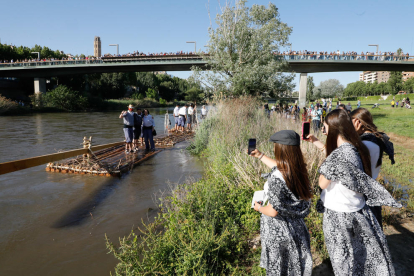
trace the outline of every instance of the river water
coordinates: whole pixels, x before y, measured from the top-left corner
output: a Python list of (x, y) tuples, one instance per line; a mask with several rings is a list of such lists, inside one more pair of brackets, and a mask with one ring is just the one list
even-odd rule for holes
[[(159, 197), (161, 192), (169, 189), (169, 183), (182, 183), (190, 177), (198, 179), (201, 175), (203, 168), (202, 159), (189, 155), (185, 148), (186, 142), (177, 145), (173, 148), (165, 150), (136, 167), (129, 173), (120, 178), (46, 172), (44, 165), (0, 176), (0, 275), (107, 275), (114, 270), (117, 261), (112, 254), (107, 254), (105, 243), (105, 234), (114, 243), (118, 244), (118, 238), (127, 235), (141, 224), (141, 219), (147, 220), (156, 216), (157, 204), (154, 200)], [(122, 120), (118, 118), (120, 112), (110, 113), (71, 113), (39, 114), (20, 116), (0, 117), (0, 163), (13, 160), (54, 153), (58, 150), (66, 150), (80, 148), (84, 136), (93, 136), (93, 145), (123, 141)], [(149, 109), (155, 120), (157, 133), (163, 134), (165, 109)]]

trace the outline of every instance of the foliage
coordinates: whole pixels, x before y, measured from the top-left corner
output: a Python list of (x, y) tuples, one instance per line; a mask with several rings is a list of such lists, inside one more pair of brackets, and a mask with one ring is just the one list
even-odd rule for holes
[(292, 91), (293, 74), (281, 73), (287, 65), (284, 61), (275, 57), (274, 52), (278, 51), (280, 46), (285, 46), (292, 29), (280, 20), (277, 7), (271, 3), (267, 7), (255, 4), (250, 8), (246, 7), (246, 0), (237, 0), (234, 7), (227, 3), (216, 17), (216, 28), (209, 27), (209, 41), (206, 47), (209, 54), (204, 56), (209, 71), (204, 71), (198, 67), (193, 67), (193, 74), (191, 78), (216, 95), (225, 92), (235, 96), (265, 93), (273, 97), (284, 91)]
[(402, 75), (401, 71), (393, 71), (390, 73), (390, 77), (387, 83), (382, 82), (382, 83), (375, 82), (373, 83), (366, 83), (362, 81), (353, 82), (348, 84), (344, 91), (343, 96), (346, 97), (359, 96), (382, 95), (390, 94), (395, 95), (402, 90), (406, 92), (410, 93), (414, 92), (414, 78), (409, 78), (403, 83), (402, 79)]
[(0, 42), (0, 60), (8, 60), (9, 62), (13, 59), (16, 63), (17, 60), (33, 59), (33, 58), (37, 59), (37, 54), (30, 54), (33, 52), (39, 52), (41, 58), (52, 58), (61, 59), (62, 57), (66, 57), (66, 55), (61, 53), (59, 50), (54, 51), (49, 48), (45, 46), (41, 46), (36, 44), (35, 46), (31, 48), (24, 46), (20, 46), (18, 47), (10, 45), (2, 44)]
[(18, 104), (15, 102), (11, 100), (4, 97), (0, 94), (0, 114), (13, 110), (17, 109), (18, 108)]
[(160, 98), (159, 99), (159, 103), (162, 105), (167, 105), (167, 100)]
[(157, 91), (153, 90), (155, 89), (149, 88), (146, 93), (146, 97), (152, 99), (158, 99), (158, 95)]
[(392, 95), (396, 95), (399, 91), (401, 91), (403, 86), (402, 81), (402, 72), (400, 71), (391, 71), (389, 80), (387, 82), (391, 89), (391, 91), (390, 91)]
[(87, 98), (82, 95), (77, 91), (70, 90), (67, 86), (61, 85), (54, 89), (55, 90), (50, 91), (43, 95), (43, 102), (45, 106), (52, 107), (68, 111), (80, 110), (84, 110), (88, 105)]
[(144, 94), (141, 94), (137, 92), (135, 92), (131, 97), (132, 99), (139, 100), (143, 100), (145, 98)]
[(186, 101), (195, 102), (195, 103), (198, 102), (202, 101), (204, 97), (204, 95), (200, 89), (196, 87), (194, 87), (187, 90), (185, 94), (186, 94), (185, 99)]
[[(140, 232), (121, 239), (119, 247), (107, 240), (107, 246), (119, 261), (115, 271), (117, 275), (163, 274), (172, 275), (264, 275), (264, 270), (259, 267), (259, 250), (252, 249), (249, 241), (258, 234), (260, 215), (249, 207), (253, 191), (262, 189), (264, 181), (259, 175), (270, 170), (261, 162), (245, 154), (248, 139), (253, 136), (257, 139), (259, 149), (271, 156), (273, 149), (273, 144), (268, 142), (268, 137), (275, 132), (282, 129), (300, 130), (300, 124), (275, 116), (268, 117), (260, 108), (261, 102), (251, 97), (237, 99), (220, 101), (216, 107), (210, 109), (207, 118), (201, 121), (190, 150), (194, 153), (206, 156), (207, 171), (201, 180), (189, 185), (180, 185), (173, 190), (170, 196), (163, 199), (160, 206), (162, 211), (153, 224), (144, 225)], [(306, 222), (311, 235), (311, 242), (315, 252), (322, 259), (327, 257), (323, 242), (322, 215), (313, 210)], [(308, 166), (313, 189), (317, 194), (317, 169), (321, 159), (321, 153), (310, 144), (304, 143), (302, 147)], [(318, 196), (313, 199), (314, 205)]]
[(307, 86), (306, 97), (306, 101), (309, 102), (315, 100), (317, 100), (313, 97), (313, 93), (315, 86), (313, 76), (308, 76), (307, 81)]
[(328, 79), (330, 80), (322, 81), (318, 86), (314, 88), (313, 93), (314, 94), (316, 99), (321, 98), (326, 98), (341, 97), (344, 89), (343, 87), (337, 79)]

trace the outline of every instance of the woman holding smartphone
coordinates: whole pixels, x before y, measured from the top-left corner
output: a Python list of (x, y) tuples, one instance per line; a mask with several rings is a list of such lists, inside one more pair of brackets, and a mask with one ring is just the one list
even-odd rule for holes
[(345, 110), (337, 109), (328, 114), (324, 124), (327, 135), (326, 145), (324, 145), (313, 135), (308, 136), (309, 141), (313, 142), (319, 149), (326, 151), (327, 157), (319, 169), (319, 185), (322, 189), (321, 200), (318, 204), (318, 211), (324, 212), (323, 226), (325, 241), (331, 260), (335, 275), (395, 275), (394, 269), (385, 236), (379, 224), (369, 206), (377, 206), (386, 205), (400, 208), (401, 204), (397, 203), (381, 184), (371, 178), (371, 168), (369, 151), (363, 143), (355, 130), (350, 118)]
[[(364, 144), (368, 148), (370, 155), (372, 178), (377, 179), (381, 168), (383, 156), (384, 151), (388, 155), (391, 161), (391, 165), (395, 163), (394, 158), (394, 151), (393, 144), (389, 140), (390, 138), (384, 133), (379, 132), (376, 126), (373, 122), (373, 119), (371, 114), (367, 109), (363, 108), (359, 108), (351, 112), (350, 116), (355, 129)], [(381, 206), (370, 206), (371, 210), (374, 214), (382, 229), (382, 210)]]
[(261, 214), (260, 234), (262, 248), (260, 266), (266, 269), (266, 275), (312, 275), (312, 258), (310, 248), (310, 235), (303, 219), (310, 213), (311, 190), (306, 165), (300, 147), (300, 136), (292, 130), (282, 130), (272, 135), (269, 140), (274, 143), (274, 149), (275, 159), (268, 157), (256, 149), (251, 152), (251, 156), (256, 157), (273, 170), (262, 176), (267, 180), (264, 186), (265, 196), (263, 205), (255, 202), (254, 209)]

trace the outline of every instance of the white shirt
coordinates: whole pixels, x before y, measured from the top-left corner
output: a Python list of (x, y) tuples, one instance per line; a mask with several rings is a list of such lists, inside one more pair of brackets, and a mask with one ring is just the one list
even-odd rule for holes
[(151, 127), (151, 126), (155, 127), (154, 117), (153, 119), (152, 115), (148, 114), (148, 115), (143, 117), (143, 126), (147, 127)]
[(364, 144), (368, 149), (370, 153), (371, 168), (372, 176), (373, 179), (377, 179), (381, 166), (378, 166), (377, 168), (377, 164), (380, 154), (380, 147), (376, 144), (374, 142), (368, 141), (363, 141)]
[(204, 108), (202, 108), (201, 111), (201, 113), (203, 116), (207, 114), (207, 110)]
[(179, 116), (179, 107), (175, 107), (173, 113), (174, 116)]
[(365, 199), (363, 194), (355, 192), (349, 189), (342, 185), (340, 181), (331, 181), (331, 184), (327, 188), (322, 191), (321, 195), (321, 199), (324, 203), (325, 208), (331, 209), (331, 210), (339, 212), (355, 212), (361, 210), (365, 205)]
[(179, 115), (181, 116), (185, 116), (187, 113), (187, 108), (185, 107), (181, 107), (179, 110)]
[(194, 111), (194, 110), (195, 109), (190, 106), (188, 109), (188, 113), (189, 115), (193, 115)]

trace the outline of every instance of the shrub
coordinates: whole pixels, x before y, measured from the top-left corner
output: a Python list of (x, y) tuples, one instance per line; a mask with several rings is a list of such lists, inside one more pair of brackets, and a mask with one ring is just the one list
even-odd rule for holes
[(146, 93), (146, 97), (152, 99), (158, 99), (158, 94), (154, 89), (150, 88), (149, 87)]
[(54, 107), (60, 109), (67, 110), (65, 111), (83, 110), (87, 108), (88, 104), (87, 98), (82, 95), (77, 91), (73, 91), (73, 90), (64, 85), (61, 85), (54, 89), (48, 92), (43, 95), (42, 100), (44, 105), (50, 107)]
[(159, 101), (160, 104), (163, 105), (167, 105), (167, 100), (160, 98)]
[(17, 109), (20, 106), (17, 103), (0, 95), (0, 114), (3, 113)]

